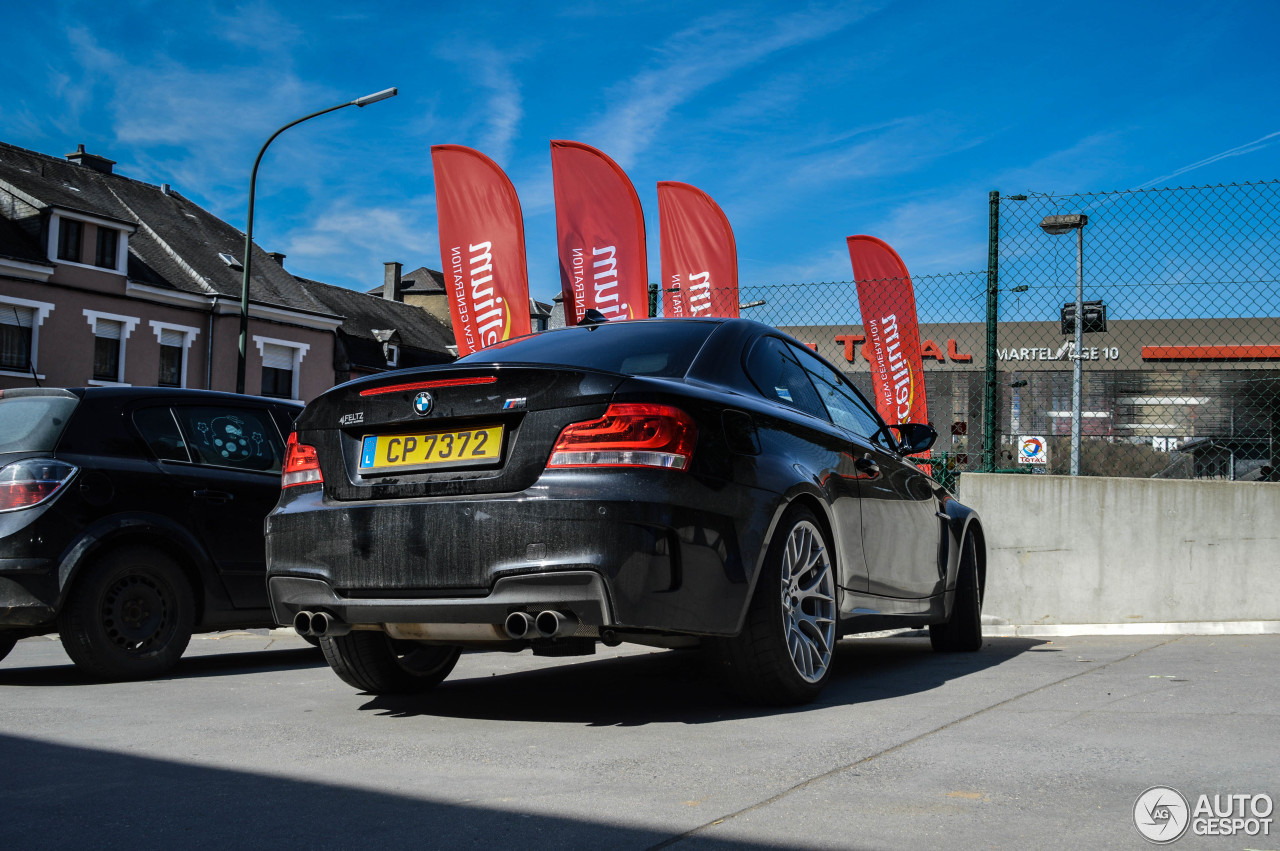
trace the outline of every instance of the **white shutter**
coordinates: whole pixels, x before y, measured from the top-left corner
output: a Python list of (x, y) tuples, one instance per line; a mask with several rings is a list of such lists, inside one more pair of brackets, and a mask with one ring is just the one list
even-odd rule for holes
[(291, 371), (294, 367), (294, 349), (270, 343), (263, 343), (262, 355), (264, 367)]
[(183, 347), (185, 344), (185, 336), (182, 332), (170, 329), (161, 329), (159, 339), (160, 345), (174, 347)]
[(0, 302), (0, 324), (28, 328), (32, 328), (35, 312), (34, 308), (13, 305)]
[(123, 323), (113, 320), (98, 318), (95, 323), (94, 334), (97, 337), (115, 340), (120, 340), (122, 337), (122, 331)]

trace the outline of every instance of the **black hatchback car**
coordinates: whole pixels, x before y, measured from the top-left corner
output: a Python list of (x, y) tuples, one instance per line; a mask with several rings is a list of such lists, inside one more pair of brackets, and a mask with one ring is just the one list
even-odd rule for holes
[(978, 650), (986, 554), (980, 520), (908, 457), (929, 449), (937, 434), (928, 424), (887, 425), (846, 377), (803, 345), (770, 327), (746, 320), (677, 319), (592, 324), (516, 339), (448, 364), (361, 379), (330, 390), (309, 404), (290, 439), (280, 503), (267, 520), (268, 585), (277, 621), (318, 637), (332, 669), (350, 685), (373, 692), (426, 690), (444, 679), (464, 646), (504, 647), (557, 656), (593, 652), (595, 644), (627, 641), (667, 647), (701, 644), (738, 694), (753, 702), (792, 703), (813, 699), (829, 678), (835, 641), (846, 633), (926, 624), (938, 650)]
[(100, 678), (123, 679), (158, 675), (177, 662), (193, 632), (272, 625), (265, 589), (263, 519), (278, 499), (285, 440), (301, 404), (199, 390), (121, 387), (68, 388), (0, 391), (0, 659), (23, 637), (57, 631), (69, 656), (81, 668)]

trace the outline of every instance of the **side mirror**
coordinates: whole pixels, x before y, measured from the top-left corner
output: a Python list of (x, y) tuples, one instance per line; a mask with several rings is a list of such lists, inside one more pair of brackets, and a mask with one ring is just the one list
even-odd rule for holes
[(890, 428), (898, 433), (899, 452), (904, 455), (911, 455), (921, 453), (930, 449), (938, 437), (938, 433), (931, 425), (915, 423), (905, 423), (890, 426)]

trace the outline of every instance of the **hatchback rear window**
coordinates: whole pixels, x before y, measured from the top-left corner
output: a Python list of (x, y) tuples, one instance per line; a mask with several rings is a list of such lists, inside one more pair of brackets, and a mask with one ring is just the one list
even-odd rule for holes
[(620, 322), (568, 328), (521, 338), (474, 353), (457, 361), (464, 364), (497, 363), (544, 364), (594, 369), (623, 374), (675, 378), (684, 376), (708, 336), (718, 327), (719, 323), (685, 319), (671, 322)]
[(34, 395), (0, 399), (0, 452), (31, 451), (48, 452), (53, 450), (79, 400), (70, 396)]

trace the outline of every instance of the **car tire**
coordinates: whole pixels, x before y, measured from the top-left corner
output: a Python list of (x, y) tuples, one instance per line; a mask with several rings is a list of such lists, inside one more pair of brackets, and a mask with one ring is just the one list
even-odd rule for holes
[(423, 644), (418, 642), (393, 640), (381, 632), (361, 630), (341, 636), (320, 638), (320, 646), (329, 665), (344, 682), (359, 690), (376, 694), (409, 694), (429, 691), (445, 679), (455, 666), (461, 651), (461, 647)]
[(113, 550), (94, 561), (75, 581), (58, 620), (61, 642), (70, 659), (80, 668), (94, 677), (109, 680), (142, 679), (161, 675), (175, 665), (187, 647), (193, 631), (194, 605), (192, 590), (178, 565), (164, 553), (150, 548), (136, 546)]
[(971, 652), (979, 650), (983, 643), (981, 620), (982, 590), (978, 575), (976, 547), (973, 535), (966, 534), (961, 545), (961, 556), (952, 612), (945, 623), (929, 625), (930, 644), (936, 652)]
[(2, 661), (14, 648), (18, 640), (16, 636), (2, 632), (0, 632), (0, 661)]
[(731, 691), (746, 702), (770, 705), (795, 705), (810, 702), (818, 696), (830, 678), (837, 634), (837, 611), (835, 569), (829, 542), (816, 516), (806, 507), (794, 506), (784, 516), (769, 546), (741, 633), (737, 637), (712, 642), (713, 657)]

